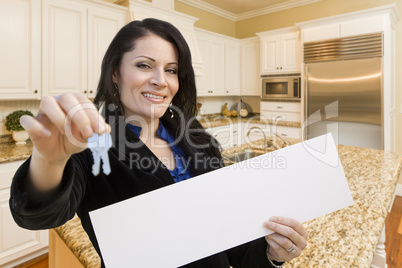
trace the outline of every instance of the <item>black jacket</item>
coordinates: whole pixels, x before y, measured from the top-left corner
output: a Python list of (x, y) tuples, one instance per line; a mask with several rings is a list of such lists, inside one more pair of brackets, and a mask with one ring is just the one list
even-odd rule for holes
[[(29, 188), (27, 177), (30, 159), (23, 163), (16, 173), (11, 187), (10, 208), (16, 223), (21, 227), (33, 230), (54, 228), (63, 224), (73, 217), (75, 213), (80, 217), (82, 225), (99, 255), (101, 254), (89, 216), (90, 211), (154, 190), (175, 183), (167, 169), (159, 160), (141, 141), (137, 136), (126, 127), (125, 136), (124, 142), (116, 143), (109, 151), (109, 156), (112, 172), (107, 176), (102, 173), (94, 178), (91, 172), (93, 161), (91, 151), (88, 149), (71, 157), (65, 168), (61, 185), (57, 192), (39, 199), (30, 198), (36, 194), (25, 190)], [(254, 241), (217, 254), (184, 266), (188, 268), (227, 268), (231, 266), (235, 268), (256, 268), (271, 267), (266, 256), (267, 243), (263, 237)], [(197, 161), (191, 161), (194, 176), (202, 174), (220, 167), (220, 162), (215, 160), (207, 148), (197, 152)], [(140, 169), (139, 161), (152, 161), (158, 165), (149, 165), (149, 169), (144, 162)], [(182, 148), (185, 153), (195, 152), (192, 148)]]

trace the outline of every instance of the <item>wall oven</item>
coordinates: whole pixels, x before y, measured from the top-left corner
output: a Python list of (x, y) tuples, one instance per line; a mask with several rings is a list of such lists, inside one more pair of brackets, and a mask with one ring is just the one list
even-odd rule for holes
[(262, 92), (261, 99), (300, 99), (301, 93), (300, 95), (301, 83), (301, 78), (300, 74), (292, 74), (288, 75), (282, 75), (280, 76), (276, 75), (262, 76)]

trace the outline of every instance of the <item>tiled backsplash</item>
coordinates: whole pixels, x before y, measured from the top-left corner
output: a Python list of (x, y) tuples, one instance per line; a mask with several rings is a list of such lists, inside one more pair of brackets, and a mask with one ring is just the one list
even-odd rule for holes
[(40, 101), (38, 100), (25, 100), (23, 101), (0, 101), (0, 135), (8, 134), (10, 133), (6, 130), (4, 125), (6, 116), (12, 112), (16, 110), (27, 110), (31, 111), (34, 115), (36, 115), (38, 111)]

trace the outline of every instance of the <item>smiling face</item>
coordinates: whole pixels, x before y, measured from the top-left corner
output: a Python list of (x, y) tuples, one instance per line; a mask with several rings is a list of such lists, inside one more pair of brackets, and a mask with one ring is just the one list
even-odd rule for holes
[(124, 115), (126, 119), (131, 116), (139, 116), (148, 122), (158, 119), (162, 117), (179, 88), (178, 73), (178, 55), (177, 51), (173, 45), (155, 34), (150, 34), (137, 40), (133, 50), (124, 54), (120, 65), (119, 72), (113, 73), (113, 82), (118, 85), (121, 103), (124, 107), (125, 111)]

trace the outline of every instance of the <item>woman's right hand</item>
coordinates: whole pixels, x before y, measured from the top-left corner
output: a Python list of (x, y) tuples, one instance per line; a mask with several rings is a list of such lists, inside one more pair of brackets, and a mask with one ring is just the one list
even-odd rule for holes
[(38, 113), (36, 117), (24, 116), (20, 119), (21, 124), (28, 133), (34, 145), (36, 152), (44, 159), (51, 161), (67, 159), (73, 154), (82, 151), (86, 148), (87, 139), (92, 136), (94, 132), (101, 134), (106, 131), (109, 132), (110, 127), (106, 125), (104, 120), (92, 102), (90, 102), (84, 95), (66, 94), (56, 96), (46, 96), (41, 100)]
[[(105, 132), (110, 132), (110, 126), (105, 123), (105, 121), (96, 108), (85, 96), (76, 94), (64, 94), (57, 96), (46, 96), (41, 100), (38, 113), (36, 117), (26, 116), (21, 117), (20, 122), (24, 129), (28, 132), (34, 147), (32, 155), (30, 170), (31, 176), (35, 182), (36, 177), (43, 177), (43, 169), (46, 168), (48, 172), (53, 173), (51, 169), (55, 169), (55, 185), (57, 185), (57, 181), (61, 180), (60, 175), (60, 171), (71, 156), (72, 154), (80, 152), (86, 149), (87, 139), (92, 136), (94, 132), (101, 134)], [(53, 187), (53, 183), (50, 183), (49, 188)], [(44, 189), (48, 188), (46, 183)]]

